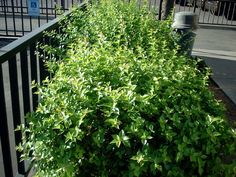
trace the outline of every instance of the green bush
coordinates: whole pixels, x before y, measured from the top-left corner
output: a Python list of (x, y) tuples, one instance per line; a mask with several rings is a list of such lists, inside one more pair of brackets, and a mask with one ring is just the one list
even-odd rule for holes
[(45, 80), (42, 86), (38, 86), (38, 93), (41, 98), (37, 111), (28, 115), (28, 127), (21, 126), (24, 133), (23, 142), (17, 149), (24, 150), (23, 158), (29, 158), (34, 162), (37, 174), (46, 177), (100, 176), (104, 177), (113, 176), (131, 177), (136, 176), (175, 176), (179, 177), (200, 176), (210, 176), (215, 177), (226, 176), (231, 177), (235, 175), (235, 162), (224, 163), (223, 159), (236, 151), (236, 141), (235, 131), (229, 127), (224, 118), (224, 110), (221, 104), (215, 100), (207, 85), (209, 72), (203, 73), (197, 69), (197, 62), (189, 59), (183, 54), (179, 54), (176, 42), (177, 37), (172, 31), (170, 21), (157, 21), (154, 16), (143, 8), (139, 10), (133, 2), (129, 4), (122, 1), (104, 0), (88, 7), (86, 12), (75, 10), (67, 20), (67, 25), (64, 29), (65, 34), (56, 37), (65, 46), (63, 51), (55, 50), (46, 45), (44, 50), (64, 58), (60, 60), (51, 60), (47, 64), (54, 77)]

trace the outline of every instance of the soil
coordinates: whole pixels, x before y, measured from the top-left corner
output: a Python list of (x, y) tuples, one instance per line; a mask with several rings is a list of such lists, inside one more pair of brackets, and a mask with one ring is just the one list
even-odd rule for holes
[(209, 84), (209, 88), (213, 93), (216, 99), (221, 101), (225, 106), (226, 110), (226, 117), (227, 117), (229, 122), (232, 126), (236, 128), (236, 106), (232, 101), (220, 88), (212, 79), (210, 79)]

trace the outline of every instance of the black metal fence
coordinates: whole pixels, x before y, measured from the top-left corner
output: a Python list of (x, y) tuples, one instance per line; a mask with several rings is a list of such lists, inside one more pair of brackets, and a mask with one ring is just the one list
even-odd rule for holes
[[(47, 56), (42, 56), (37, 54), (38, 49), (36, 44), (39, 43), (53, 41), (53, 39), (45, 38), (43, 35), (45, 31), (56, 30), (59, 34), (59, 19), (57, 18), (34, 30), (30, 33), (14, 41), (8, 45), (0, 49), (0, 177), (19, 177), (28, 176), (31, 164), (26, 161), (20, 162), (20, 153), (16, 151), (16, 146), (21, 142), (21, 133), (15, 130), (19, 124), (25, 123), (25, 115), (28, 113), (33, 111), (37, 106), (39, 100), (38, 96), (33, 93), (37, 90), (31, 87), (32, 80), (40, 84), (48, 75), (47, 71), (45, 70), (43, 60)], [(149, 9), (155, 6), (156, 0), (149, 4)], [(80, 4), (81, 9), (87, 4), (85, 2)], [(71, 13), (66, 11), (65, 15)]]
[[(0, 36), (9, 36), (20, 37), (44, 24), (57, 17), (57, 15), (62, 13), (70, 8), (74, 5), (82, 2), (82, 0), (37, 0), (39, 3), (39, 16), (33, 16), (29, 14), (28, 2), (31, 0), (0, 0)], [(236, 26), (236, 0), (175, 0), (175, 12), (184, 11), (193, 11), (199, 15), (199, 23), (204, 24), (210, 24), (223, 25)], [(160, 4), (162, 4), (163, 0), (148, 0), (148, 4), (149, 8), (157, 14), (159, 19), (161, 15), (161, 8)], [(139, 0), (139, 5), (143, 4), (143, 0)]]
[(199, 23), (202, 24), (226, 25), (231, 26), (236, 26), (236, 0), (176, 0), (175, 3), (175, 12), (184, 11), (192, 11), (199, 15)]
[[(32, 80), (40, 84), (45, 79), (48, 74), (44, 66), (43, 59), (47, 56), (38, 55), (37, 53), (40, 49), (37, 48), (37, 42), (46, 43), (52, 40), (45, 37), (43, 35), (45, 31), (56, 30), (59, 34), (59, 19), (57, 18), (28, 34), (0, 49), (0, 177), (19, 177), (28, 176), (30, 168), (30, 163), (26, 161), (20, 162), (20, 153), (16, 151), (16, 145), (18, 145), (21, 140), (21, 133), (18, 131), (14, 131), (17, 127), (19, 125), (25, 122), (25, 117), (26, 113), (33, 111), (36, 107), (39, 100), (38, 96), (34, 94), (35, 90), (31, 86)], [(85, 7), (86, 3), (80, 4), (80, 8)], [(69, 13), (68, 11), (65, 15)]]
[[(34, 16), (30, 15), (28, 9), (28, 4), (29, 0), (0, 0), (0, 36), (8, 36), (19, 37), (37, 28), (53, 19), (57, 17), (57, 15), (62, 13), (69, 9), (73, 6), (83, 2), (83, 0), (37, 0), (39, 3), (39, 16)], [(160, 11), (160, 2), (163, 0), (148, 0), (148, 8), (157, 14), (161, 14)], [(141, 7), (145, 0), (138, 0), (138, 5)]]
[(53, 19), (57, 17), (57, 15), (63, 13), (74, 5), (77, 5), (78, 3), (82, 3), (83, 0), (37, 0), (39, 4), (39, 14), (37, 15), (33, 15), (29, 13), (29, 8), (28, 3), (31, 1), (27, 0), (0, 0), (0, 36), (15, 36), (13, 37), (19, 36), (17, 37), (22, 36), (31, 31), (37, 28)]

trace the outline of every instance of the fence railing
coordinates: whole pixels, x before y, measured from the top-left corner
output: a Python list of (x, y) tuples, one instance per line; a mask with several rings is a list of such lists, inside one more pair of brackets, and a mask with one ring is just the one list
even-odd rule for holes
[[(10, 36), (19, 37), (24, 35), (57, 17), (57, 14), (67, 10), (74, 5), (82, 2), (82, 0), (39, 0), (40, 14), (39, 16), (33, 16), (29, 15), (28, 10), (28, 0), (0, 0), (0, 36)], [(206, 24), (226, 25), (231, 26), (236, 26), (236, 0), (175, 0), (175, 12), (184, 11), (193, 11), (199, 15), (199, 23)], [(163, 0), (148, 0), (149, 4), (149, 8), (153, 10), (157, 15), (160, 20), (161, 14), (161, 8), (160, 4), (162, 4)], [(139, 0), (140, 4), (142, 4), (143, 0)]]
[[(68, 9), (72, 7), (71, 6), (79, 2), (82, 2), (82, 0), (39, 0), (40, 8), (40, 14), (46, 14), (55, 15), (56, 13), (57, 8), (61, 8), (63, 10), (70, 10)], [(14, 11), (15, 13), (19, 13), (28, 14), (28, 0), (0, 0), (0, 12), (4, 12), (5, 11), (8, 13), (10, 13)]]
[(202, 24), (226, 25), (231, 26), (236, 26), (236, 0), (176, 0), (175, 3), (175, 12), (184, 11), (192, 11), (199, 15), (199, 23)]
[(55, 18), (60, 14), (68, 10), (73, 6), (79, 3), (82, 3), (82, 0), (38, 0), (39, 4), (39, 15), (35, 16), (29, 14), (28, 9), (28, 0), (0, 0), (0, 35), (3, 36), (14, 36), (14, 37), (18, 36), (18, 37), (22, 36), (46, 23)]
[[(40, 84), (48, 75), (44, 65), (43, 59), (45, 56), (42, 57), (38, 55), (36, 51), (41, 50), (37, 48), (37, 42), (47, 42), (50, 40), (43, 36), (45, 31), (55, 30), (59, 30), (59, 19), (57, 18), (28, 34), (0, 49), (0, 177), (15, 177), (26, 176), (30, 168), (30, 163), (26, 161), (20, 162), (20, 153), (16, 151), (16, 146), (21, 140), (21, 133), (15, 130), (17, 126), (25, 122), (25, 115), (35, 109), (39, 100), (38, 96), (34, 94), (35, 90), (31, 86), (32, 80)], [(86, 3), (84, 2), (79, 5), (80, 8), (85, 7)], [(70, 13), (69, 11), (65, 15)]]
[[(72, 7), (72, 6), (83, 2), (83, 0), (39, 0), (39, 8), (40, 12), (38, 16), (31, 16), (28, 12), (28, 0), (0, 0), (0, 36), (8, 36), (19, 37), (24, 35), (57, 17), (57, 14), (66, 11)], [(164, 0), (148, 0), (148, 8), (157, 14), (159, 14), (159, 20), (161, 14), (160, 3)], [(142, 5), (144, 2), (144, 0), (138, 0), (138, 5)]]

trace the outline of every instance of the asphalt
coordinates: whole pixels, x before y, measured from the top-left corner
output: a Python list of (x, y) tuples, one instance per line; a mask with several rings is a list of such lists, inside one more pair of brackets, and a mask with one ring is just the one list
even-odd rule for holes
[(0, 48), (1, 48), (7, 45), (17, 39), (15, 38), (6, 38), (2, 37), (4, 38), (0, 38)]
[(236, 106), (236, 29), (227, 27), (223, 29), (215, 27), (211, 27), (201, 27), (196, 31), (196, 35), (195, 42), (193, 48), (192, 55), (201, 57), (205, 62), (212, 70), (213, 74), (211, 77), (216, 83), (224, 92), (234, 103)]

